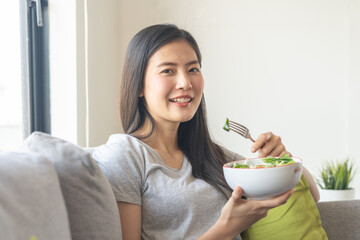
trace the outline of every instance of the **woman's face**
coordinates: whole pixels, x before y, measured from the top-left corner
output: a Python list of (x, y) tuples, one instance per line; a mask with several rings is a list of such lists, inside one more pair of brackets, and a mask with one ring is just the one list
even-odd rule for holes
[(145, 72), (144, 87), (140, 94), (145, 98), (147, 109), (157, 123), (167, 123), (165, 122), (178, 123), (188, 121), (192, 119), (198, 108), (201, 101), (204, 84), (203, 78), (200, 70), (200, 66), (195, 52), (191, 46), (184, 40), (178, 40), (169, 43), (158, 49), (150, 58)]

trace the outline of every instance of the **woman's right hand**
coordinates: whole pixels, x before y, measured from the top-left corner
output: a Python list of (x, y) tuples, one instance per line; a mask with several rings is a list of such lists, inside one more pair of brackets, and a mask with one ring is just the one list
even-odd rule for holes
[(203, 235), (204, 239), (220, 239), (217, 237), (221, 237), (221, 239), (233, 239), (237, 235), (248, 228), (253, 224), (262, 218), (265, 217), (270, 209), (281, 205), (287, 202), (288, 199), (295, 190), (292, 189), (276, 197), (276, 198), (264, 200), (260, 200), (242, 199), (242, 189), (237, 186), (234, 190), (231, 197), (222, 209), (220, 217), (216, 223), (207, 233)]

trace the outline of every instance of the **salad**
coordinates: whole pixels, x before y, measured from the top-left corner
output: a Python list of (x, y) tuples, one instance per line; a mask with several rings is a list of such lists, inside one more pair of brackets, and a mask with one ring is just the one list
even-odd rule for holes
[(227, 117), (225, 123), (223, 127), (224, 130), (229, 132), (230, 131), (229, 124), (229, 120)]
[[(263, 168), (272, 167), (283, 166), (291, 164), (296, 163), (293, 159), (286, 154), (285, 154), (281, 157), (272, 157), (272, 156), (262, 159), (258, 159), (262, 162), (257, 164), (243, 164), (234, 163), (232, 167), (233, 168)], [(248, 161), (246, 160), (245, 160), (245, 163)]]

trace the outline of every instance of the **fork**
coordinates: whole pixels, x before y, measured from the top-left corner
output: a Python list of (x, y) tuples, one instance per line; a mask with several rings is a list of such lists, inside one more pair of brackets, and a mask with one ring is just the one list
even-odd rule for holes
[(230, 132), (228, 131), (233, 131), (238, 134), (247, 139), (249, 139), (253, 142), (255, 142), (255, 141), (251, 136), (248, 128), (245, 126), (236, 122), (232, 121), (231, 121), (227, 118), (226, 117), (226, 121), (223, 128), (224, 130)]

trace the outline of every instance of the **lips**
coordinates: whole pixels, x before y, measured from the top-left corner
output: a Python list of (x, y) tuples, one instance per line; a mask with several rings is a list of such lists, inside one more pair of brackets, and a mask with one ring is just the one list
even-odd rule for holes
[(176, 97), (168, 100), (171, 102), (178, 103), (185, 103), (193, 101), (191, 100), (193, 99), (189, 96), (178, 96), (180, 97)]

